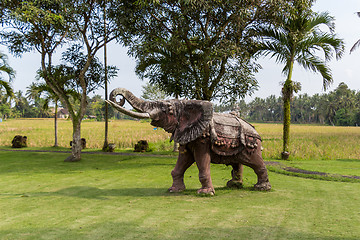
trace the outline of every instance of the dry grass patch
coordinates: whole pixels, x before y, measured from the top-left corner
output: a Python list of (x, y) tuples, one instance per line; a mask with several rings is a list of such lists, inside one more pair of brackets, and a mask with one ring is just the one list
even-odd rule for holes
[[(360, 153), (360, 127), (339, 127), (307, 125), (298, 125), (292, 124), (291, 128), (290, 145), (291, 155), (290, 159), (295, 160), (349, 159), (359, 159)], [(132, 149), (137, 141), (142, 140), (146, 140), (151, 143), (155, 143), (162, 146), (160, 151), (171, 150), (171, 144), (169, 144), (170, 134), (159, 128), (155, 129), (149, 122), (142, 121), (120, 120), (111, 120), (109, 123), (109, 142), (116, 144), (118, 149)], [(54, 126), (53, 119), (15, 119), (5, 121), (0, 124), (0, 146), (10, 146), (12, 139), (15, 135), (26, 135), (28, 138), (28, 147), (51, 147), (54, 143)], [(263, 156), (267, 159), (279, 159), (282, 148), (282, 124), (254, 124), (257, 130), (261, 135), (263, 139)], [(104, 122), (87, 121), (83, 121), (82, 126), (82, 137), (86, 138), (87, 142), (87, 148), (94, 149), (98, 149), (102, 148), (104, 137)], [(60, 147), (69, 147), (69, 143), (72, 139), (72, 125), (70, 120), (59, 120), (58, 140)]]
[[(28, 147), (48, 147), (54, 144), (54, 119), (11, 119), (1, 123), (0, 128), (0, 146), (10, 146), (12, 139), (15, 135), (26, 135), (28, 138)], [(150, 142), (154, 142), (163, 141), (169, 139), (170, 135), (161, 129), (156, 129), (147, 122), (124, 120), (111, 120), (109, 123), (109, 134), (108, 136), (109, 142), (116, 144), (118, 148), (132, 148), (137, 141), (142, 140), (147, 140)], [(82, 132), (82, 137), (87, 140), (87, 148), (93, 148), (97, 149), (102, 148), (104, 140), (104, 122), (87, 121), (83, 121), (81, 128)], [(58, 125), (58, 142), (60, 147), (69, 147), (69, 143), (72, 139), (72, 123), (68, 120), (59, 120)]]
[[(359, 159), (360, 153), (360, 127), (340, 127), (326, 126), (304, 125), (297, 125), (293, 124), (291, 127), (290, 143), (291, 159), (303, 159), (301, 160), (314, 159), (320, 160), (323, 159)], [(280, 153), (282, 149), (282, 124), (255, 124), (256, 128), (263, 138), (263, 145), (264, 149), (263, 154), (265, 158), (270, 158), (275, 159), (280, 157)]]

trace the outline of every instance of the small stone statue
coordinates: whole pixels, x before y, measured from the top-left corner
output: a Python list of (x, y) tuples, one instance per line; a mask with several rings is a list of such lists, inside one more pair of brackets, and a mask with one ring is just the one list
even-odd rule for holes
[(134, 152), (146, 152), (148, 150), (149, 146), (148, 142), (145, 140), (140, 140), (136, 145), (135, 143)]
[(13, 139), (12, 142), (12, 148), (20, 148), (27, 147), (27, 136), (16, 135)]

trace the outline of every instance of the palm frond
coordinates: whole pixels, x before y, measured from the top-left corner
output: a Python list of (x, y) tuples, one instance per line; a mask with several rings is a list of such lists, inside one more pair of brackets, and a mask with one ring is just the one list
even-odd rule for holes
[[(350, 54), (351, 53), (357, 49), (360, 45), (360, 39), (358, 40), (357, 40), (355, 44), (354, 44), (350, 50)], [(357, 17), (360, 17), (360, 12), (358, 12), (355, 14), (359, 16)]]
[(360, 45), (360, 38), (352, 47), (350, 50), (350, 54), (351, 53), (357, 49)]
[(298, 48), (302, 51), (309, 51), (309, 52), (313, 51), (320, 50), (324, 53), (326, 61), (330, 61), (333, 57), (333, 53), (335, 53), (335, 57), (338, 59), (342, 57), (345, 51), (343, 39), (338, 38), (333, 34), (326, 33), (322, 32), (318, 32), (313, 34), (306, 37), (306, 38), (299, 42), (299, 46)]
[(261, 37), (262, 35), (263, 40), (268, 41), (276, 41), (280, 43), (284, 43), (286, 42), (288, 38), (288, 34), (287, 30), (281, 27), (280, 27), (276, 29), (272, 28), (267, 29), (265, 28), (260, 28), (258, 29), (258, 33)]
[(335, 31), (335, 19), (332, 15), (331, 17), (328, 12), (323, 12), (319, 13), (316, 13), (311, 19), (308, 23), (307, 31), (311, 31), (311, 29), (314, 29), (319, 27), (319, 25), (326, 25), (332, 33)]
[(263, 45), (264, 49), (260, 51), (265, 55), (263, 56), (270, 56), (270, 58), (275, 58), (276, 62), (279, 63), (286, 63), (287, 59), (287, 56), (289, 56), (289, 50), (284, 46), (279, 44), (273, 43), (267, 43)]
[[(66, 95), (69, 96), (73, 97), (75, 99), (79, 99), (81, 96), (81, 94), (75, 90), (73, 89), (67, 89), (65, 92)], [(57, 100), (59, 99), (55, 94)]]
[(0, 52), (0, 74), (2, 73), (6, 73), (8, 75), (9, 81), (10, 82), (11, 82), (15, 75), (15, 73), (14, 69), (9, 66), (7, 62), (7, 56), (4, 54)]
[(296, 60), (299, 64), (303, 66), (306, 70), (310, 70), (314, 72), (319, 72), (323, 78), (323, 87), (325, 91), (328, 87), (333, 81), (331, 70), (328, 66), (323, 60), (318, 57), (314, 56), (308, 56), (300, 55)]
[(285, 30), (280, 28), (278, 29), (265, 29), (263, 28), (259, 30), (259, 33), (262, 37), (262, 42), (258, 48), (259, 52), (265, 56), (270, 56), (270, 58), (275, 58), (276, 62), (279, 63), (286, 63), (288, 57), (291, 53), (288, 42), (289, 42), (288, 35), (285, 31)]
[(5, 89), (6, 93), (7, 96), (12, 97), (14, 96), (14, 93), (9, 82), (4, 81), (0, 79), (0, 90), (3, 87)]
[(49, 104), (52, 99), (48, 97), (46, 97), (43, 102), (42, 105), (42, 109), (47, 110), (49, 109)]

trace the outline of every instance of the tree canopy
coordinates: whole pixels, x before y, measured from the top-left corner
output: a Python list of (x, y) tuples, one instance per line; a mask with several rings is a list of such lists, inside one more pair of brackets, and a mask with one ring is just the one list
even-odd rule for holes
[[(53, 1), (43, 0), (35, 0), (33, 1), (3, 1), (0, 5), (1, 12), (5, 17), (2, 22), (8, 26), (6, 31), (1, 32), (2, 41), (8, 46), (10, 52), (16, 55), (20, 55), (25, 52), (35, 50), (41, 55), (41, 66), (42, 76), (46, 83), (59, 98), (63, 104), (69, 111), (73, 124), (73, 141), (72, 156), (67, 160), (79, 160), (81, 151), (80, 136), (80, 127), (81, 121), (85, 114), (87, 105), (87, 94), (100, 84), (99, 79), (100, 75), (94, 76), (98, 71), (89, 72), (94, 69), (94, 65), (96, 53), (104, 46), (105, 42), (109, 42), (119, 37), (119, 28), (115, 27), (110, 19), (107, 23), (107, 36), (104, 36), (104, 20), (103, 8), (111, 8), (114, 1), (97, 1), (93, 0), (87, 1), (81, 1), (57, 0)], [(80, 106), (76, 110), (68, 97), (64, 83), (54, 75), (55, 71), (59, 69), (61, 67), (68, 74), (72, 76), (72, 83), (74, 89), (78, 90)], [(55, 66), (53, 62), (53, 58), (55, 51), (60, 51), (65, 44), (70, 44), (69, 50), (63, 54), (63, 59), (74, 69), (72, 70), (66, 66)]]
[(239, 1), (235, 0), (215, 1), (174, 1), (165, 1), (151, 2), (134, 10), (133, 16), (141, 16), (134, 21), (131, 32), (133, 41), (127, 43), (130, 47), (129, 53), (137, 59), (136, 71), (140, 77), (149, 79), (151, 83), (158, 83), (168, 95), (181, 96), (195, 99), (212, 100), (216, 99), (227, 100), (242, 98), (248, 93), (252, 93), (257, 87), (257, 82), (253, 74), (259, 69), (259, 65), (254, 62), (254, 55), (257, 50), (257, 33), (256, 28), (261, 25), (267, 25), (275, 23), (279, 20), (279, 16), (285, 13), (291, 9), (293, 2), (302, 2), (309, 5), (312, 1), (275, 1), (269, 0), (255, 1), (249, 0)]
[[(344, 52), (344, 41), (336, 36), (334, 32), (335, 27), (333, 18), (327, 13), (316, 13), (307, 8), (303, 8), (302, 6), (298, 6), (298, 8), (294, 9), (294, 14), (285, 15), (281, 17), (282, 20), (280, 25), (272, 27), (265, 27), (261, 26), (259, 31), (263, 41), (260, 47), (260, 53), (274, 57), (278, 63), (284, 64), (283, 73), (287, 75), (286, 79), (283, 86), (282, 91), (284, 105), (283, 148), (282, 157), (287, 159), (289, 152), (290, 124), (291, 113), (290, 115), (290, 102), (294, 92), (296, 92), (300, 89), (301, 85), (292, 80), (292, 74), (295, 62), (307, 70), (320, 73), (323, 79), (323, 85), (324, 89), (333, 82), (331, 71), (327, 63), (335, 55), (338, 60)], [(327, 26), (330, 32), (323, 31), (320, 26)], [(321, 54), (324, 58), (318, 56)]]
[[(6, 55), (0, 52), (0, 90), (4, 89), (7, 97), (12, 97), (14, 94), (13, 90), (11, 87), (10, 83), (13, 79), (15, 75), (15, 72), (12, 67), (8, 64)], [(5, 77), (3, 76), (5, 75), (8, 77)], [(9, 80), (7, 82), (6, 78)]]

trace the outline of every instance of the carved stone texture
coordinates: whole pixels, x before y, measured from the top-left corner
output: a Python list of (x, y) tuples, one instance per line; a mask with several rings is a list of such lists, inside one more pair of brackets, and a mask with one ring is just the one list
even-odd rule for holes
[[(213, 195), (215, 193), (210, 174), (210, 163), (216, 163), (229, 165), (233, 167), (232, 178), (227, 185), (233, 187), (240, 187), (242, 184), (242, 164), (252, 168), (257, 176), (258, 180), (254, 187), (257, 190), (271, 190), (271, 185), (269, 181), (266, 167), (262, 157), (261, 148), (261, 138), (252, 125), (237, 116), (233, 114), (221, 114), (213, 112), (213, 106), (211, 102), (198, 100), (180, 100), (174, 99), (170, 100), (150, 101), (145, 101), (136, 97), (128, 90), (121, 88), (117, 88), (112, 91), (108, 103), (124, 114), (138, 118), (150, 118), (152, 126), (161, 127), (166, 131), (172, 134), (171, 139), (180, 144), (179, 153), (177, 162), (171, 174), (173, 178), (173, 185), (169, 188), (169, 192), (179, 192), (185, 190), (184, 177), (184, 173), (195, 161), (199, 171), (199, 179), (201, 186), (197, 193)], [(119, 95), (123, 96), (132, 107), (139, 112), (135, 113), (122, 107), (123, 102), (117, 103), (115, 97)], [(135, 151), (146, 151), (140, 141), (135, 147)]]
[(288, 160), (290, 155), (290, 153), (288, 152), (282, 152), (281, 154), (281, 158), (284, 160)]
[(116, 144), (112, 143), (110, 143), (109, 142), (108, 147), (109, 152), (114, 152), (115, 148), (116, 148)]
[[(81, 138), (81, 143), (82, 149), (85, 149), (86, 147), (86, 139), (85, 138)], [(70, 146), (72, 146), (73, 141), (70, 141)]]
[(146, 152), (148, 150), (149, 146), (147, 141), (145, 140), (140, 140), (136, 145), (135, 143), (134, 152)]
[(27, 147), (27, 136), (16, 135), (13, 139), (12, 142), (12, 148), (18, 148)]
[(239, 153), (246, 147), (252, 149), (257, 148), (256, 139), (261, 139), (260, 135), (256, 131), (252, 125), (232, 114), (224, 114), (214, 113), (213, 119), (216, 136), (213, 142), (212, 146), (212, 150), (217, 154), (223, 156), (233, 156)]

